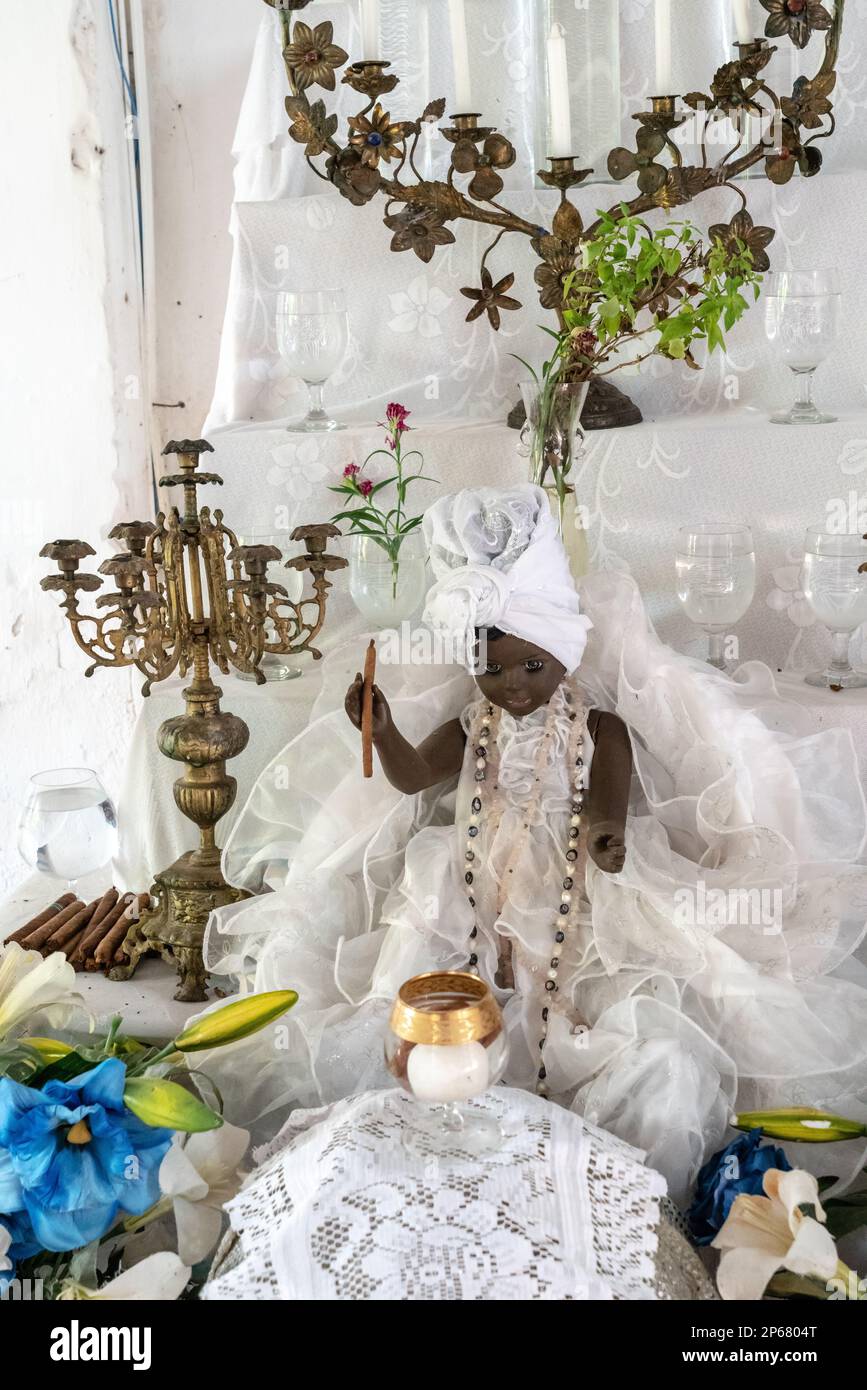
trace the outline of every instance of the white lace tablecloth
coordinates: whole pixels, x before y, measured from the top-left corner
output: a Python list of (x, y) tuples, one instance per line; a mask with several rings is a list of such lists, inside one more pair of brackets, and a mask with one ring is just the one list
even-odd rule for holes
[[(418, 1112), (415, 1101), (396, 1090), (365, 1093), (318, 1111), (296, 1111), (270, 1146), (258, 1155), (259, 1167), (227, 1208), (234, 1237), (232, 1254), (218, 1263), (203, 1296), (208, 1299), (357, 1300), (409, 1301), (651, 1299), (660, 1296), (657, 1267), (660, 1203), (665, 1191), (664, 1179), (643, 1165), (641, 1153), (535, 1095), (500, 1087), (475, 1103), (500, 1116), (505, 1135), (500, 1149), (472, 1158), (456, 1147), (447, 1158), (411, 1158), (401, 1144), (402, 1131)], [(691, 1297), (711, 1296), (700, 1265), (684, 1243)]]

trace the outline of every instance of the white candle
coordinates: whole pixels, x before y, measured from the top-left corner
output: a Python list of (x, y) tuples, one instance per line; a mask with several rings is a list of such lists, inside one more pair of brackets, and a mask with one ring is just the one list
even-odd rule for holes
[(734, 0), (734, 15), (739, 44), (749, 44), (754, 37), (750, 15), (750, 0)]
[(473, 111), (470, 82), (470, 73), (464, 0), (449, 0), (449, 12), (455, 91), (455, 105), (453, 114), (464, 114)]
[(361, 0), (362, 58), (366, 60), (381, 60), (380, 45), (380, 0)]
[(488, 1086), (490, 1075), (487, 1051), (481, 1042), (473, 1041), (464, 1044), (446, 1045), (416, 1044), (409, 1053), (407, 1061), (407, 1078), (412, 1094), (419, 1100), (430, 1103), (446, 1103), (470, 1099), (484, 1092)]
[(573, 155), (571, 127), (571, 117), (568, 74), (566, 54), (565, 32), (561, 24), (554, 22), (551, 27), (547, 43), (549, 100), (550, 106), (550, 130), (549, 153), (551, 157), (564, 157)]
[(671, 0), (655, 0), (655, 58), (656, 66), (654, 95), (662, 96), (671, 94), (672, 80), (671, 9)]

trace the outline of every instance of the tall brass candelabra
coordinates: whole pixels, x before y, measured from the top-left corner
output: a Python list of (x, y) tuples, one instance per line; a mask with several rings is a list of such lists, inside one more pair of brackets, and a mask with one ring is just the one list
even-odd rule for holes
[[(111, 979), (127, 979), (145, 953), (154, 952), (176, 965), (180, 977), (176, 999), (193, 1002), (208, 998), (202, 948), (206, 921), (211, 910), (247, 895), (225, 883), (215, 838), (216, 825), (236, 800), (236, 779), (226, 773), (226, 762), (246, 748), (250, 733), (243, 719), (220, 709), (221, 690), (210, 679), (210, 662), (226, 675), (231, 668), (265, 682), (258, 665), (265, 653), (289, 654), (308, 649), (316, 660), (322, 655), (312, 644), (324, 621), (330, 573), (348, 564), (325, 549), (338, 529), (329, 523), (297, 526), (290, 538), (305, 546), (285, 567), (312, 574), (312, 595), (292, 601), (283, 586), (268, 580), (268, 564), (283, 558), (279, 549), (266, 545), (241, 546), (219, 510), (198, 507), (197, 488), (222, 483), (218, 474), (198, 471), (201, 453), (214, 451), (205, 440), (167, 443), (164, 455), (177, 455), (179, 471), (159, 478), (160, 487), (182, 486), (185, 507), (158, 514), (155, 524), (136, 520), (114, 526), (109, 535), (127, 547), (99, 565), (99, 575), (79, 572), (80, 561), (96, 552), (82, 540), (57, 540), (45, 545), (39, 555), (56, 561), (60, 572), (41, 579), (42, 589), (62, 592), (64, 609), (78, 645), (92, 660), (87, 677), (99, 667), (136, 666), (146, 678), (142, 692), (147, 697), (153, 683), (192, 671), (192, 681), (184, 690), (186, 713), (163, 721), (156, 736), (159, 748), (168, 757), (185, 764), (185, 772), (174, 784), (175, 803), (199, 829), (199, 844), (155, 876), (150, 905), (123, 942), (126, 962), (113, 967)], [(96, 591), (104, 582), (98, 575), (110, 576), (118, 587), (96, 599), (97, 616), (79, 612), (78, 593)]]

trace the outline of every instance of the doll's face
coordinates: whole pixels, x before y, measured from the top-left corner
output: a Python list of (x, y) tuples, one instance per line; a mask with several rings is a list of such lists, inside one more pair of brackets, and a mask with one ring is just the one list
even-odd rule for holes
[(545, 704), (554, 693), (566, 674), (565, 667), (545, 650), (527, 641), (508, 634), (500, 634), (493, 638), (487, 633), (486, 669), (475, 677), (478, 687), (491, 702), (516, 717), (525, 716)]

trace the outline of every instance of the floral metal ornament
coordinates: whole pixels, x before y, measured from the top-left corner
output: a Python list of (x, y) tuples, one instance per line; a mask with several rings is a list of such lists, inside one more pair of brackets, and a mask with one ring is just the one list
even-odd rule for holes
[(609, 153), (607, 164), (609, 172), (614, 179), (620, 181), (637, 172), (639, 190), (646, 195), (654, 195), (665, 183), (668, 171), (665, 166), (656, 162), (656, 157), (665, 149), (666, 141), (664, 134), (658, 129), (643, 125), (636, 134), (636, 152), (618, 146)]
[(489, 271), (483, 266), (481, 273), (481, 289), (462, 288), (460, 292), (466, 297), (476, 301), (466, 316), (466, 322), (472, 322), (486, 312), (491, 327), (496, 331), (500, 326), (500, 310), (516, 310), (521, 307), (521, 303), (506, 293), (514, 283), (514, 274), (508, 274), (495, 284)]
[(444, 225), (444, 219), (429, 210), (409, 207), (402, 212), (387, 216), (383, 219), (386, 226), (394, 232), (389, 249), (397, 252), (412, 250), (425, 264), (430, 261), (437, 246), (446, 245), (455, 242), (454, 234)]
[(467, 190), (474, 199), (483, 201), (492, 199), (502, 191), (504, 184), (497, 170), (507, 168), (514, 164), (516, 156), (514, 147), (504, 135), (494, 132), (486, 137), (480, 150), (472, 139), (464, 138), (457, 141), (452, 152), (452, 167), (457, 173), (473, 175)]
[(754, 225), (751, 215), (744, 208), (727, 224), (715, 224), (708, 229), (711, 240), (720, 242), (728, 255), (734, 255), (745, 249), (750, 256), (755, 270), (761, 272), (769, 270), (770, 261), (765, 249), (777, 234), (772, 228)]
[(759, 0), (769, 15), (765, 28), (765, 36), (770, 37), (782, 37), (788, 35), (799, 50), (806, 47), (814, 31), (828, 30), (832, 24), (832, 16), (819, 0)]
[(291, 43), (284, 48), (283, 55), (286, 66), (292, 70), (293, 79), (297, 88), (302, 91), (313, 85), (319, 85), (331, 91), (335, 89), (335, 69), (347, 62), (348, 54), (333, 42), (333, 27), (330, 21), (325, 21), (312, 28), (300, 20), (295, 24)]
[(556, 236), (547, 234), (532, 240), (532, 247), (543, 263), (534, 270), (534, 280), (539, 289), (539, 301), (543, 308), (557, 310), (563, 305), (565, 279), (574, 271), (576, 259), (574, 246)]
[(327, 177), (334, 185), (342, 196), (355, 206), (363, 206), (375, 196), (381, 185), (381, 177), (377, 169), (363, 162), (361, 154), (351, 146), (330, 156), (326, 162)]
[(787, 119), (782, 122), (782, 133), (780, 147), (768, 155), (765, 162), (766, 173), (770, 180), (779, 186), (789, 183), (797, 167), (804, 177), (812, 177), (821, 170), (823, 159), (822, 152), (813, 144), (805, 145), (801, 140), (797, 131)]
[(389, 113), (383, 111), (381, 104), (377, 102), (369, 116), (363, 113), (349, 118), (349, 126), (353, 133), (350, 137), (350, 143), (360, 155), (362, 162), (376, 168), (381, 158), (388, 162), (400, 155), (404, 134), (404, 123), (392, 123)]
[(292, 139), (305, 145), (305, 153), (308, 158), (321, 154), (328, 146), (329, 141), (336, 132), (338, 121), (337, 115), (327, 116), (324, 103), (320, 100), (310, 104), (301, 96), (291, 96), (286, 98), (285, 105), (287, 113), (291, 119), (289, 134)]
[(836, 84), (836, 74), (832, 72), (827, 74), (822, 74), (811, 80), (800, 76), (794, 84), (792, 96), (781, 100), (781, 108), (783, 115), (795, 125), (803, 126), (808, 129), (819, 129), (823, 126), (825, 118), (832, 115), (833, 107), (829, 97)]

